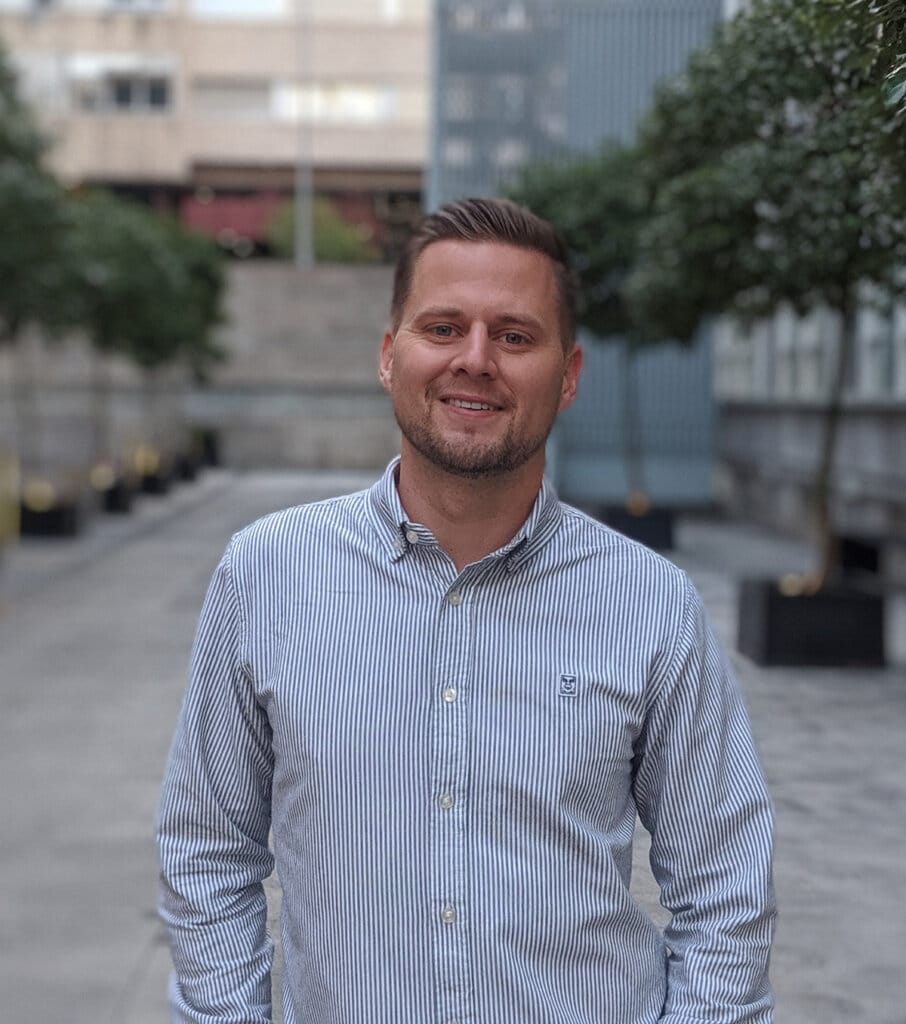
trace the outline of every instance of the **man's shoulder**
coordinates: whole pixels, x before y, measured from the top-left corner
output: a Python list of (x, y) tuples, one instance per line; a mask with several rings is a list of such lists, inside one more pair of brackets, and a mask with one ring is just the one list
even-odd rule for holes
[(575, 557), (584, 562), (590, 561), (599, 563), (602, 569), (621, 575), (630, 574), (642, 581), (657, 581), (662, 585), (672, 585), (684, 590), (687, 581), (685, 572), (668, 559), (643, 543), (631, 538), (596, 518), (571, 505), (561, 502), (563, 533), (566, 544)]
[(356, 524), (361, 524), (364, 517), (367, 491), (353, 493), (287, 507), (264, 515), (238, 531), (231, 539), (230, 550), (232, 558), (267, 555), (281, 556), (292, 550), (297, 551), (307, 546), (324, 542), (329, 536), (344, 532)]

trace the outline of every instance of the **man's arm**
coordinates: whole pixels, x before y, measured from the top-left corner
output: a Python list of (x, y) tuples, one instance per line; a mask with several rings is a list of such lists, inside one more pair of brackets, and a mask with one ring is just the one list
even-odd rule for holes
[(189, 684), (178, 722), (164, 783), (158, 825), (161, 872), (160, 912), (169, 934), (175, 970), (170, 989), (172, 1022), (214, 1024), (271, 1022), (271, 944), (266, 929), (267, 908), (262, 883), (274, 865), (268, 846), (272, 760), (270, 727), (263, 709), (258, 704), (242, 658), (244, 632), (242, 612), (233, 581), (229, 548), (210, 583), (195, 639)]
[(641, 820), (652, 835), (651, 866), (661, 889), (661, 901), (673, 916), (665, 935), (670, 952), (663, 1024), (768, 1024), (773, 1018), (773, 997), (767, 971), (776, 912), (771, 875), (773, 818), (770, 803), (743, 703), (693, 588), (687, 583), (682, 623), (675, 649), (660, 671), (636, 761), (635, 792)]

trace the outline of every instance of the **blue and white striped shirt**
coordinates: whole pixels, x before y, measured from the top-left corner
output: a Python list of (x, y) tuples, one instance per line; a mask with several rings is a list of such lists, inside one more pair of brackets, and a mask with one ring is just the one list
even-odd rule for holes
[[(771, 811), (744, 709), (691, 584), (676, 566), (560, 502), (546, 481), (527, 521), (509, 545), (458, 572), (425, 527), (406, 520), (391, 467), (370, 491), (274, 513), (234, 536), (211, 583), (198, 628), (190, 682), (171, 752), (159, 819), (163, 917), (169, 929), (176, 971), (171, 989), (173, 1021), (270, 1022), (270, 946), (262, 881), (276, 865), (283, 894), (284, 1013), (287, 1024), (768, 1024), (773, 1012), (766, 968), (775, 912), (770, 877)], [(636, 813), (652, 834), (652, 865), (672, 920), (663, 936), (628, 892)]]

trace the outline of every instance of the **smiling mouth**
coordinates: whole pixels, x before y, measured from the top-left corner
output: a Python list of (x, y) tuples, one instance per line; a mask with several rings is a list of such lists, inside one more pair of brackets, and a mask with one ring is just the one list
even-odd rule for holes
[(499, 407), (480, 401), (473, 401), (452, 398), (443, 400), (448, 404), (458, 408), (479, 411), (494, 411)]

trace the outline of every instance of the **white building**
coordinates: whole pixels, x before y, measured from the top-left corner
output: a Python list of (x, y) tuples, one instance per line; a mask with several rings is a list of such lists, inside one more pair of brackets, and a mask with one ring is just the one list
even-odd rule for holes
[(354, 219), (384, 223), (410, 219), (419, 200), (428, 129), (429, 0), (0, 0), (0, 38), (21, 70), (24, 94), (32, 101), (52, 139), (51, 166), (66, 183), (100, 183), (136, 193), (156, 204), (179, 208), (185, 219), (212, 230), (233, 231), (238, 247), (256, 240), (276, 202), (293, 191), (299, 168), (313, 173), (315, 190), (338, 198)]

